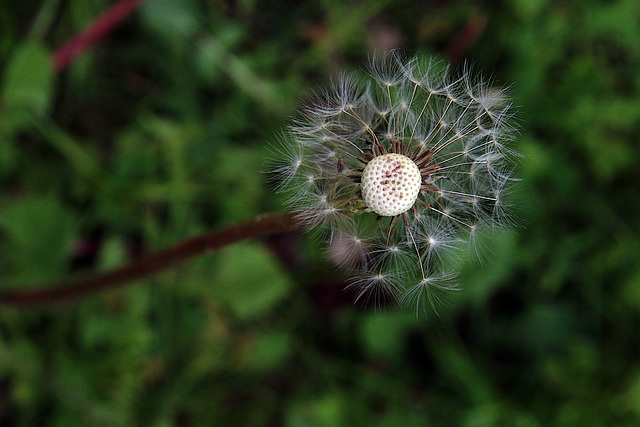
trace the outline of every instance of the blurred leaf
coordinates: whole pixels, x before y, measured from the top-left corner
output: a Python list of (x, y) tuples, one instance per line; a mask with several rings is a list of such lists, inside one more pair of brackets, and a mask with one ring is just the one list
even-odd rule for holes
[(264, 371), (265, 370), (274, 369), (282, 363), (289, 353), (291, 348), (288, 335), (282, 332), (274, 332), (276, 331), (259, 334), (249, 347), (247, 347), (245, 356), (247, 364), (251, 368)]
[(628, 304), (633, 305), (636, 310), (640, 310), (640, 267), (636, 271), (631, 274), (629, 278), (624, 285), (621, 291), (621, 300)]
[(203, 186), (194, 185), (187, 183), (180, 183), (178, 184), (171, 182), (166, 183), (155, 183), (141, 184), (133, 195), (137, 200), (151, 202), (188, 202), (204, 190)]
[(407, 331), (416, 324), (416, 317), (415, 313), (409, 310), (403, 310), (401, 311), (393, 311), (378, 313), (369, 313), (365, 319), (362, 328), (364, 343), (371, 356), (382, 356), (392, 360), (398, 360), (402, 354), (403, 346)]
[(0, 228), (4, 233), (5, 237), (1, 243), (3, 261), (8, 264), (7, 269), (22, 281), (31, 282), (48, 282), (61, 277), (66, 273), (74, 234), (74, 229), (77, 221), (74, 215), (58, 201), (52, 198), (29, 197), (8, 202), (0, 211)]
[(39, 116), (48, 112), (52, 97), (54, 76), (49, 53), (41, 44), (35, 41), (27, 41), (17, 46), (4, 71), (0, 76), (1, 87), (0, 114), (0, 173), (7, 172), (14, 168), (17, 157), (17, 152), (14, 145), (13, 134), (31, 123), (34, 115)]
[(206, 84), (221, 84), (222, 71), (224, 70), (224, 61), (227, 53), (227, 49), (235, 47), (241, 40), (245, 33), (243, 28), (237, 25), (226, 27), (217, 33), (217, 37), (208, 36), (198, 41), (196, 53), (196, 65), (201, 78)]
[(106, 270), (123, 265), (127, 258), (126, 244), (121, 238), (115, 237), (108, 237), (103, 242), (100, 249), (99, 259), (97, 263), (99, 269)]
[[(517, 243), (517, 235), (509, 232), (498, 232), (494, 233), (486, 232), (479, 235), (474, 248), (470, 249), (469, 257), (464, 266), (462, 282), (466, 285), (460, 297), (475, 304), (482, 304), (495, 288), (501, 285), (505, 278), (512, 273), (512, 267), (517, 261), (518, 252), (515, 248)], [(487, 263), (478, 262), (476, 252), (478, 252), (481, 261), (487, 258)]]
[(159, 1), (150, 1), (144, 2), (141, 10), (141, 14), (146, 24), (158, 34), (170, 39), (183, 39), (193, 35), (199, 30), (199, 25), (197, 17), (197, 12), (193, 1), (177, 0), (163, 0)]
[(11, 137), (5, 133), (9, 130), (9, 126), (5, 126), (1, 111), (0, 113), (0, 177), (9, 172), (13, 169), (16, 163), (17, 155), (17, 150)]
[(263, 106), (279, 114), (289, 110), (291, 106), (286, 103), (289, 99), (280, 96), (277, 84), (255, 70), (251, 61), (253, 57), (239, 57), (233, 53), (232, 46), (227, 45), (231, 43), (235, 44), (238, 36), (236, 28), (230, 28), (223, 32), (220, 37), (210, 37), (201, 42), (198, 60), (199, 69), (204, 70), (211, 68), (220, 67), (237, 87)]
[(482, 405), (492, 403), (496, 398), (496, 394), (489, 376), (486, 376), (482, 368), (480, 360), (474, 359), (472, 355), (454, 346), (446, 346), (435, 351), (435, 355), (438, 356), (439, 366), (447, 371), (450, 377), (454, 379), (464, 396), (472, 401), (474, 405)]
[(4, 109), (3, 114), (15, 115), (21, 110), (38, 115), (42, 115), (48, 111), (51, 100), (54, 75), (51, 64), (49, 52), (39, 43), (34, 41), (28, 41), (18, 46), (7, 67), (4, 72), (2, 90), (2, 98)]
[(336, 392), (324, 396), (311, 401), (301, 402), (293, 407), (289, 412), (288, 418), (285, 424), (288, 427), (330, 427), (343, 425), (347, 401), (346, 396), (342, 396), (340, 392), (336, 390)]
[(86, 178), (97, 179), (101, 173), (100, 166), (97, 160), (86, 147), (81, 144), (51, 120), (44, 120), (37, 123), (36, 126), (43, 136), (76, 170)]
[(148, 179), (157, 175), (161, 169), (161, 146), (156, 138), (149, 135), (149, 132), (137, 126), (133, 126), (122, 131), (115, 142), (116, 152), (112, 159), (112, 169), (111, 174), (124, 185), (128, 184), (130, 185), (134, 184), (140, 180)]
[(635, 372), (629, 374), (629, 384), (626, 390), (622, 395), (621, 403), (636, 414), (636, 416), (640, 416), (640, 372), (636, 370)]
[(51, 27), (56, 18), (56, 12), (62, 0), (44, 0), (32, 24), (28, 37), (30, 39), (42, 40)]
[(218, 195), (222, 202), (219, 214), (223, 223), (236, 221), (249, 218), (260, 212), (260, 202), (265, 190), (264, 177), (259, 171), (263, 164), (263, 159), (261, 151), (245, 147), (230, 146), (219, 149), (211, 167), (211, 183), (210, 188), (212, 193)]
[(240, 243), (223, 250), (220, 254), (217, 261), (219, 268), (216, 274), (211, 278), (210, 289), (210, 295), (227, 303), (236, 316), (242, 319), (249, 319), (263, 315), (273, 308), (286, 297), (292, 286), (290, 278), (272, 255), (260, 245), (255, 243)]
[(513, 340), (520, 343), (520, 348), (530, 354), (535, 352), (540, 353), (548, 353), (563, 347), (566, 343), (568, 338), (576, 334), (573, 322), (574, 316), (570, 309), (564, 305), (548, 303), (549, 304), (537, 304), (531, 307), (523, 317), (518, 320), (515, 326), (514, 332), (518, 336)]
[(499, 400), (494, 402), (477, 406), (472, 409), (468, 414), (464, 424), (465, 427), (490, 427), (498, 425), (502, 425), (516, 427), (539, 427), (541, 424), (532, 416), (512, 407), (507, 400)]
[(547, 4), (547, 0), (510, 0), (509, 2), (515, 13), (519, 15), (523, 19), (533, 19), (539, 15), (545, 8)]

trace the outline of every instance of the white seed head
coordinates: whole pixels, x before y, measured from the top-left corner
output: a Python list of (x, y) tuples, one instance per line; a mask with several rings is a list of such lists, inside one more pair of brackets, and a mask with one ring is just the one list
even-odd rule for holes
[(404, 57), (396, 52), (373, 56), (366, 76), (341, 74), (329, 90), (316, 94), (280, 138), (273, 163), (274, 181), (277, 190), (286, 193), (288, 206), (297, 212), (296, 219), (305, 225), (325, 232), (331, 244), (330, 253), (335, 260), (353, 270), (356, 276), (350, 286), (358, 289), (356, 300), (383, 303), (395, 300), (417, 307), (420, 302), (438, 303), (442, 297), (441, 291), (457, 288), (453, 279), (459, 268), (457, 257), (462, 241), (475, 249), (483, 232), (502, 228), (512, 223), (505, 197), (509, 193), (513, 180), (515, 151), (508, 145), (515, 138), (512, 107), (506, 93), (487, 80), (473, 77), (467, 67), (459, 74), (451, 71), (447, 65), (428, 58)]
[(414, 205), (419, 194), (421, 183), (421, 176), (419, 168), (411, 159), (404, 155), (392, 153), (376, 157), (367, 164), (362, 174), (361, 182), (363, 198), (366, 205), (380, 216), (395, 216), (407, 211)]

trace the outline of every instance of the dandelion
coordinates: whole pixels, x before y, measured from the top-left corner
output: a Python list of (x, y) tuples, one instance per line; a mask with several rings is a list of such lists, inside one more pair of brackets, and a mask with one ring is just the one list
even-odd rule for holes
[(503, 199), (514, 179), (511, 173), (515, 152), (507, 145), (513, 138), (512, 109), (505, 91), (480, 78), (473, 80), (468, 69), (455, 79), (442, 63), (417, 57), (406, 59), (392, 53), (371, 59), (365, 80), (346, 74), (339, 75), (330, 89), (319, 94), (284, 132), (273, 168), (277, 189), (285, 193), (290, 207), (304, 224), (326, 230), (329, 243), (340, 248), (331, 252), (339, 263), (354, 269), (355, 277), (350, 286), (357, 289), (357, 300), (380, 302), (393, 300), (418, 307), (425, 301), (433, 304), (443, 299), (443, 291), (459, 288), (455, 280), (456, 266), (450, 259), (462, 242), (467, 242), (473, 250), (478, 232), (503, 228), (511, 223)]
[(512, 181), (513, 160), (519, 154), (508, 146), (514, 135), (512, 110), (506, 91), (481, 78), (473, 79), (467, 68), (457, 78), (441, 63), (416, 57), (405, 59), (393, 53), (372, 58), (365, 79), (344, 73), (335, 79), (331, 88), (313, 99), (287, 129), (279, 140), (272, 170), (276, 190), (285, 193), (291, 212), (267, 214), (193, 237), (115, 269), (72, 282), (1, 294), (0, 302), (17, 306), (44, 304), (79, 297), (132, 282), (199, 255), (243, 240), (307, 227), (324, 231), (329, 243), (329, 256), (354, 273), (349, 287), (356, 290), (356, 300), (377, 305), (393, 301), (417, 308), (442, 303), (451, 289), (458, 289), (456, 254), (463, 242), (468, 245), (472, 254), (479, 252), (478, 236), (485, 231), (507, 227), (512, 221), (506, 201)]

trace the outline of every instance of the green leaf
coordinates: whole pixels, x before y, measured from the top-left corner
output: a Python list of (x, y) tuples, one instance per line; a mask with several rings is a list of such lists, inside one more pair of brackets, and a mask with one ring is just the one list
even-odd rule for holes
[(37, 282), (48, 282), (65, 274), (72, 244), (73, 232), (75, 221), (74, 215), (56, 200), (52, 198), (42, 198), (33, 197), (16, 200), (7, 204), (0, 211), (0, 229), (5, 237), (0, 243), (0, 247), (2, 255), (3, 270), (7, 270), (22, 281)]
[[(460, 297), (466, 300), (481, 304), (512, 273), (514, 265), (518, 262), (517, 255), (517, 236), (508, 232), (484, 232), (483, 234), (479, 234), (474, 246), (469, 251), (478, 251), (478, 255), (472, 252), (467, 255), (467, 259), (463, 268), (462, 281), (465, 285), (464, 290)], [(489, 260), (485, 266), (478, 260), (478, 256), (482, 262), (485, 257)]]
[(290, 347), (289, 336), (281, 332), (270, 332), (259, 335), (253, 343), (246, 349), (246, 356), (249, 367), (258, 370), (266, 371), (275, 368), (282, 363), (289, 353)]
[(289, 427), (310, 426), (326, 427), (343, 425), (347, 404), (350, 400), (339, 391), (335, 391), (315, 399), (299, 402), (290, 409), (286, 420), (285, 425)]
[(366, 318), (362, 328), (364, 341), (369, 352), (373, 356), (382, 356), (392, 360), (398, 359), (402, 353), (404, 340), (410, 327), (415, 326), (416, 322), (416, 317), (415, 313), (409, 310), (395, 311), (369, 314)]
[(211, 171), (212, 181), (210, 186), (212, 194), (224, 195), (224, 204), (220, 206), (220, 215), (223, 222), (231, 222), (251, 217), (260, 211), (260, 202), (264, 194), (263, 177), (259, 172), (264, 160), (262, 153), (241, 147), (224, 147), (219, 150)]
[(169, 39), (183, 39), (193, 35), (199, 30), (199, 25), (197, 17), (197, 11), (192, 2), (185, 2), (181, 0), (164, 0), (166, 1), (146, 2), (141, 9), (141, 15), (145, 24), (159, 35), (167, 37)]
[(4, 129), (4, 122), (0, 115), (0, 175), (4, 175), (12, 170), (16, 163), (17, 157), (17, 151), (12, 139), (4, 136), (2, 129)]
[(219, 269), (211, 281), (211, 295), (225, 302), (238, 318), (247, 319), (257, 317), (266, 313), (286, 297), (292, 286), (290, 278), (272, 255), (260, 245), (255, 243), (241, 243), (228, 248), (221, 253), (218, 261)]
[(31, 123), (34, 115), (41, 115), (47, 112), (51, 103), (54, 73), (51, 65), (49, 52), (37, 42), (31, 41), (18, 46), (9, 61), (4, 73), (0, 75), (0, 105), (1, 109), (0, 118), (0, 172), (9, 171), (14, 167), (17, 156), (12, 135), (17, 131)]
[(635, 372), (629, 373), (628, 378), (628, 385), (626, 389), (622, 395), (620, 399), (622, 405), (632, 411), (637, 415), (640, 416), (640, 372), (637, 372), (637, 367)]
[(5, 110), (4, 114), (15, 113), (19, 110), (25, 110), (30, 113), (41, 114), (45, 113), (49, 108), (52, 92), (52, 86), (54, 75), (49, 53), (40, 43), (29, 41), (19, 46), (10, 60), (4, 74), (4, 83), (2, 89), (2, 99)]
[(104, 242), (101, 249), (99, 258), (97, 263), (100, 269), (107, 270), (118, 267), (126, 262), (127, 257), (125, 241), (118, 237), (113, 237), (109, 236)]

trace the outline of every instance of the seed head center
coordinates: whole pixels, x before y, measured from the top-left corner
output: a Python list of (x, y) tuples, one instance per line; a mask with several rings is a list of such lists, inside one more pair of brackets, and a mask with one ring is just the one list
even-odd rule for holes
[(421, 185), (421, 176), (419, 168), (409, 157), (400, 154), (392, 153), (373, 158), (365, 167), (362, 174), (361, 182), (363, 198), (366, 205), (380, 216), (395, 216), (407, 211), (413, 206), (418, 196)]

